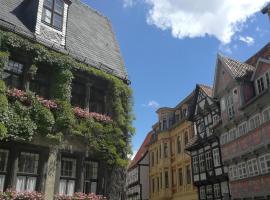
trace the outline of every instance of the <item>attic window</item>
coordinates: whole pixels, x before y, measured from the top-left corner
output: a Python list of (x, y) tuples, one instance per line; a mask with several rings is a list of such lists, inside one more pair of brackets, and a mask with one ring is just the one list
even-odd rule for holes
[(62, 31), (63, 17), (64, 4), (63, 0), (44, 0), (43, 11), (42, 17), (42, 21), (46, 24), (55, 28)]

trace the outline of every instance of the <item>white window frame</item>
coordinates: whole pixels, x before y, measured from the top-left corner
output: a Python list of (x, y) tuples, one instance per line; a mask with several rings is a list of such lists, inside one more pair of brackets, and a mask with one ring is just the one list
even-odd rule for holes
[(239, 170), (237, 165), (232, 165), (232, 175), (234, 176), (232, 176), (234, 180), (239, 178)]
[(229, 139), (228, 140), (229, 142), (235, 140), (236, 138), (237, 133), (237, 129), (235, 128), (231, 129), (228, 133), (228, 137)]
[(242, 137), (241, 136), (246, 134), (248, 131), (248, 125), (246, 121), (244, 122), (242, 122), (238, 127), (238, 137)]
[(192, 157), (193, 171), (194, 175), (195, 174), (199, 173), (199, 164), (198, 160), (199, 162), (198, 157), (197, 155), (195, 156)]
[(204, 154), (202, 153), (203, 154), (199, 154), (199, 162), (200, 172), (205, 172), (206, 169), (205, 162)]
[(259, 173), (259, 167), (258, 162), (256, 158), (252, 158), (254, 159), (251, 159), (247, 161), (247, 165), (249, 176), (255, 176), (259, 175), (260, 171)]
[(1, 153), (5, 153), (6, 154), (4, 162), (3, 171), (0, 171), (3, 173), (0, 173), (0, 192), (3, 192), (5, 184), (5, 181), (7, 169), (7, 164), (9, 155), (9, 151), (4, 149), (0, 149), (0, 150)]
[(206, 190), (205, 186), (200, 186), (200, 199), (202, 200), (206, 199)]
[(214, 198), (220, 198), (221, 196), (221, 191), (220, 193), (221, 189), (219, 183), (215, 184), (214, 185)]
[(267, 107), (267, 108), (263, 110), (262, 114), (263, 120), (264, 123), (270, 121), (270, 107)]
[(219, 148), (216, 148), (212, 150), (213, 154), (213, 158), (214, 166), (217, 167), (221, 166), (221, 164), (220, 153)]
[[(63, 161), (71, 161), (72, 163), (72, 174), (71, 176), (67, 176), (61, 175), (61, 170), (60, 173), (59, 189), (59, 193), (60, 195), (64, 194), (72, 196), (75, 191), (76, 177), (76, 159), (72, 158), (64, 157), (61, 160), (61, 166), (60, 171), (62, 168)], [(63, 192), (60, 186), (62, 183), (64, 187), (64, 191)], [(68, 188), (70, 187), (74, 187), (72, 189)]]
[(263, 75), (257, 78), (255, 82), (256, 84), (256, 86), (257, 94), (263, 93), (261, 92), (265, 91), (266, 87), (265, 80), (265, 74), (263, 74)]
[[(258, 114), (255, 114), (254, 117), (253, 115), (249, 121), (249, 130), (253, 130), (257, 128), (261, 125), (261, 117), (259, 112)], [(254, 124), (254, 128), (252, 125), (252, 121)], [(259, 122), (259, 124), (256, 123)]]
[(270, 153), (266, 153), (268, 154), (265, 154), (259, 157), (259, 161), (261, 173), (264, 174), (270, 172)]
[(213, 167), (213, 163), (211, 151), (207, 151), (206, 153), (205, 151), (205, 155), (206, 167), (207, 170), (211, 170)]
[(248, 173), (247, 174), (247, 169), (246, 162), (242, 162), (238, 164), (238, 168), (239, 178), (240, 179), (246, 178)]

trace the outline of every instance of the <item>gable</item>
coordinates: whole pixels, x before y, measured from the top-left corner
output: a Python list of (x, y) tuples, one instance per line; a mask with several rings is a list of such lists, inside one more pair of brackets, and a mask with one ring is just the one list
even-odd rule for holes
[(229, 84), (235, 81), (232, 76), (229, 72), (226, 66), (221, 62), (219, 58), (217, 60), (215, 76), (214, 83), (214, 97), (218, 97), (226, 88)]
[(200, 88), (198, 90), (195, 108), (195, 112), (194, 114), (195, 116), (198, 115), (204, 111), (202, 110), (206, 110), (209, 109), (212, 104), (213, 104), (213, 100)]

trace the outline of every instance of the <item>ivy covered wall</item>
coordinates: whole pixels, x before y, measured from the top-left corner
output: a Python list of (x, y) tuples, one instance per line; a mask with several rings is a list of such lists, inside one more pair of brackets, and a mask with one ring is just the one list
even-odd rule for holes
[[(30, 77), (34, 77), (40, 65), (52, 68), (53, 85), (52, 96), (52, 100), (46, 100), (39, 97), (30, 91), (22, 91), (14, 89), (7, 89), (3, 80), (0, 80), (0, 140), (30, 141), (37, 135), (49, 138), (55, 142), (60, 143), (66, 135), (73, 135), (87, 139), (89, 148), (98, 153), (110, 166), (125, 166), (127, 163), (126, 156), (130, 151), (129, 143), (134, 130), (132, 126), (133, 117), (132, 108), (132, 92), (128, 85), (121, 80), (114, 76), (79, 62), (69, 56), (49, 49), (37, 43), (30, 41), (10, 32), (0, 31), (0, 78), (3, 74), (3, 68), (7, 64), (10, 54), (23, 53), (29, 62), (30, 61), (27, 73)], [(70, 101), (71, 95), (71, 84), (74, 77), (72, 71), (76, 69), (107, 82), (109, 86), (108, 99), (107, 103), (110, 107), (112, 111), (111, 116), (100, 116), (86, 112), (79, 108), (72, 108)]]

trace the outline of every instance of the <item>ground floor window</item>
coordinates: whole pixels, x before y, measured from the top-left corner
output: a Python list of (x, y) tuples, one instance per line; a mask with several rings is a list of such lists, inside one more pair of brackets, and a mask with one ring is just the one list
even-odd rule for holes
[(2, 149), (0, 149), (0, 192), (4, 190), (5, 181), (6, 177), (7, 169), (7, 164), (9, 151)]
[(96, 193), (97, 189), (98, 167), (98, 162), (87, 161), (84, 165), (84, 193), (88, 194), (89, 193)]
[(220, 198), (221, 194), (220, 191), (220, 187), (219, 183), (215, 184), (214, 185), (214, 194), (215, 198)]
[(206, 193), (207, 199), (210, 199), (208, 200), (213, 199), (213, 196), (212, 185), (207, 185), (206, 188)]
[(16, 185), (16, 191), (20, 192), (23, 191), (35, 191), (36, 187), (37, 180), (38, 176), (38, 168), (39, 158), (39, 154), (26, 152), (21, 152), (19, 157), (18, 164), (18, 169)]
[(61, 163), (60, 181), (59, 186), (59, 194), (61, 195), (65, 194), (66, 195), (73, 195), (75, 190), (76, 171), (76, 161), (75, 159), (67, 158), (62, 158)]
[(202, 200), (206, 199), (205, 186), (201, 186), (199, 192), (200, 190), (200, 200)]

